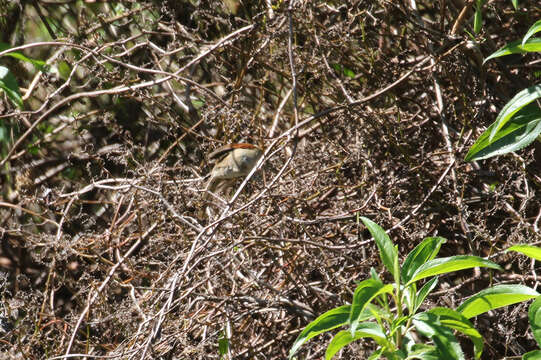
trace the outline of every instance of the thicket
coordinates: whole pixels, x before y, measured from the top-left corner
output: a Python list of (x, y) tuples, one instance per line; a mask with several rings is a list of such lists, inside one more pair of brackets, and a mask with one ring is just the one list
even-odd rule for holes
[[(0, 180), (3, 188), (0, 203), (0, 355), (4, 358), (54, 358), (69, 354), (148, 359), (274, 359), (285, 358), (304, 327), (324, 312), (352, 301), (356, 284), (378, 274), (387, 284), (393, 280), (382, 264), (371, 233), (360, 219), (368, 218), (388, 231), (402, 259), (426, 237), (446, 237), (438, 256), (474, 255), (497, 263), (504, 271), (472, 269), (440, 276), (437, 287), (428, 295), (421, 310), (437, 307), (456, 308), (470, 296), (494, 285), (519, 284), (537, 287), (537, 263), (504, 250), (515, 244), (541, 244), (541, 146), (539, 142), (510, 154), (472, 162), (463, 161), (469, 150), (513, 96), (539, 82), (539, 53), (516, 54), (482, 62), (504, 45), (521, 38), (541, 16), (539, 1), (269, 1), (145, 1), (99, 2), (75, 0), (0, 1)], [(484, 340), (483, 359), (517, 358), (538, 347), (528, 323), (528, 301), (470, 318)], [(205, 197), (206, 176), (212, 167), (205, 155), (230, 142), (249, 142), (267, 149), (259, 170), (222, 199)], [(332, 336), (328, 334), (313, 338), (297, 352), (298, 358), (322, 358)], [(362, 339), (341, 350), (341, 359), (366, 359), (377, 347), (372, 341)], [(467, 355), (473, 357), (474, 346), (467, 337), (456, 336)]]

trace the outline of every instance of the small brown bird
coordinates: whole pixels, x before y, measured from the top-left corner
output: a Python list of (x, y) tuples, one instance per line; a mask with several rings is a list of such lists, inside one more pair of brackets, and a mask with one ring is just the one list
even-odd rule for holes
[(229, 144), (221, 147), (209, 154), (208, 159), (211, 160), (215, 159), (216, 163), (211, 172), (211, 176), (206, 187), (209, 192), (221, 192), (233, 184), (234, 179), (248, 175), (261, 157), (263, 152), (259, 147), (245, 143), (238, 143), (236, 144)]

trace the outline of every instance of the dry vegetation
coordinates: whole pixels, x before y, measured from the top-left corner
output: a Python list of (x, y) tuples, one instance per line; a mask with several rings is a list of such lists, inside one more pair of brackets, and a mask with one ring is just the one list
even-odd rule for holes
[[(537, 279), (529, 261), (502, 252), (511, 244), (541, 242), (541, 147), (532, 146), (516, 154), (475, 163), (463, 163), (464, 154), (511, 96), (533, 82), (540, 63), (531, 56), (506, 58), (481, 67), (480, 60), (505, 43), (520, 37), (541, 14), (538, 1), (521, 2), (521, 11), (513, 11), (510, 1), (489, 1), (484, 9), (485, 23), (476, 45), (470, 39), (472, 16), (461, 0), (445, 1), (410, 1), (294, 2), (260, 1), (146, 1), (134, 2), (37, 1), (1, 2), (0, 36), (13, 46), (34, 44), (21, 51), (30, 57), (49, 61), (51, 73), (39, 73), (29, 64), (3, 56), (0, 61), (14, 72), (26, 98), (24, 111), (19, 111), (2, 95), (0, 114), (2, 197), (0, 212), (1, 325), (0, 352), (4, 358), (44, 359), (67, 354), (87, 353), (125, 359), (219, 359), (218, 341), (225, 334), (229, 336), (231, 359), (284, 359), (294, 339), (307, 323), (326, 310), (350, 301), (355, 282), (366, 278), (371, 267), (382, 270), (374, 245), (356, 217), (368, 216), (389, 231), (404, 255), (424, 237), (436, 235), (448, 238), (441, 255), (468, 254), (487, 256), (507, 269), (500, 273), (464, 271), (441, 279), (440, 289), (429, 298), (430, 305), (454, 306), (491, 283), (522, 283), (534, 287)], [(224, 143), (241, 141), (259, 144), (267, 148), (263, 165), (249, 181), (229, 204), (202, 199), (209, 166), (204, 155)], [(483, 358), (494, 359), (519, 355), (536, 347), (527, 327), (527, 303), (480, 316), (475, 323), (487, 343)], [(300, 357), (321, 358), (330, 336), (325, 334), (301, 349)], [(343, 359), (365, 359), (374, 345), (369, 341), (356, 343), (341, 354)]]

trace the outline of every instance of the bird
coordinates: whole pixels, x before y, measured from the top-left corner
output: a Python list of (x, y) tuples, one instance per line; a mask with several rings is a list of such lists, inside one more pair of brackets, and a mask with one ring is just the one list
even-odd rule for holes
[(234, 182), (234, 179), (248, 175), (261, 157), (263, 153), (262, 149), (254, 145), (246, 143), (233, 143), (221, 147), (210, 153), (208, 156), (209, 161), (214, 161), (216, 162), (210, 173), (210, 177), (205, 190), (212, 192), (220, 192), (231, 186)]

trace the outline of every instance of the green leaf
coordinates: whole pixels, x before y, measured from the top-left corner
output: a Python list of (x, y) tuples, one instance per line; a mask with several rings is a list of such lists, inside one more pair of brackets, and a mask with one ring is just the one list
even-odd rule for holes
[(63, 80), (67, 80), (72, 70), (71, 66), (65, 61), (59, 61), (57, 65), (58, 72), (60, 76)]
[(494, 138), (490, 141), (490, 135), (496, 125), (496, 121), (482, 134), (471, 148), (465, 158), (465, 161), (481, 160), (519, 150), (533, 142), (541, 132), (541, 111), (536, 104), (530, 104), (520, 110), (498, 131), (495, 134)]
[(327, 360), (331, 359), (338, 351), (352, 342), (362, 338), (371, 338), (377, 342), (380, 346), (385, 347), (389, 346), (385, 334), (377, 323), (369, 322), (359, 323), (354, 336), (352, 336), (350, 331), (341, 331), (336, 334), (328, 346), (325, 355), (325, 359)]
[(340, 64), (334, 63), (330, 65), (337, 73), (341, 73), (346, 76), (350, 78), (355, 78), (355, 73), (350, 69)]
[(371, 278), (377, 281), (381, 282), (381, 280), (375, 269), (372, 266), (370, 269), (370, 278)]
[(455, 256), (435, 259), (431, 260), (420, 266), (412, 276), (412, 278), (406, 285), (406, 286), (421, 279), (431, 276), (462, 270), (475, 267), (486, 267), (501, 270), (503, 269), (495, 263), (476, 256), (464, 256)]
[(373, 279), (368, 279), (360, 282), (354, 293), (349, 319), (348, 321), (350, 325), (350, 331), (353, 337), (361, 317), (365, 308), (373, 298), (381, 294), (391, 292), (394, 286), (390, 285), (385, 285), (381, 282)]
[(35, 145), (31, 145), (31, 144), (26, 147), (27, 152), (32, 155), (38, 155), (39, 153), (40, 147)]
[(483, 20), (482, 19), (482, 8), (478, 0), (478, 3), (476, 7), (475, 6), (474, 23), (474, 33), (477, 34), (479, 33), (482, 27)]
[(439, 322), (443, 325), (460, 332), (465, 335), (468, 336), (474, 345), (475, 359), (479, 359), (480, 358), (484, 347), (483, 338), (470, 321), (460, 313), (449, 308), (437, 307), (426, 312), (438, 316)]
[(375, 319), (383, 317), (390, 317), (391, 315), (385, 309), (381, 308), (374, 304), (370, 303), (366, 305), (366, 306), (359, 316), (358, 318), (359, 322)]
[[(36, 60), (28, 57), (19, 52), (10, 52), (3, 55), (5, 56), (9, 56), (17, 59), (23, 61), (30, 63), (40, 70), (41, 71), (46, 72), (47, 70), (46, 64), (44, 61), (40, 60)], [(6, 43), (0, 42), (0, 52), (10, 49), (11, 47), (10, 45)]]
[(513, 251), (521, 253), (527, 256), (536, 260), (541, 261), (541, 248), (539, 247), (534, 246), (530, 245), (520, 244), (518, 245), (514, 245), (507, 249), (507, 251)]
[(515, 10), (518, 10), (518, 0), (511, 0), (511, 2)]
[(375, 360), (379, 359), (382, 355), (384, 351), (383, 347), (378, 349), (376, 349), (376, 351), (369, 356), (367, 360)]
[(417, 294), (416, 299), (416, 303), (414, 304), (414, 308), (413, 312), (415, 313), (417, 311), (424, 301), (427, 295), (434, 289), (438, 282), (438, 277), (434, 277), (424, 284)]
[(438, 360), (439, 360), (438, 354), (434, 345), (421, 343), (417, 343), (406, 333), (403, 338), (403, 343), (402, 350), (405, 351), (406, 355), (408, 359)]
[(440, 356), (433, 345), (415, 344), (411, 352), (408, 353), (408, 359), (431, 360), (441, 360)]
[(398, 255), (397, 250), (392, 242), (389, 237), (381, 227), (369, 219), (365, 217), (361, 217), (362, 221), (369, 231), (374, 238), (379, 251), (380, 257), (383, 263), (389, 272), (393, 275), (394, 279), (397, 279), (394, 265), (397, 260), (398, 262)]
[(402, 266), (402, 281), (406, 283), (410, 280), (413, 273), (423, 264), (427, 261), (432, 259), (436, 256), (439, 251), (442, 244), (446, 242), (446, 239), (441, 237), (430, 237), (425, 239), (410, 252), (404, 262)]
[(6, 93), (8, 97), (18, 108), (22, 108), (23, 104), (23, 101), (20, 93), (18, 84), (16, 79), (14, 75), (10, 72), (8, 68), (0, 66), (0, 88)]
[(438, 316), (428, 313), (421, 313), (414, 316), (413, 321), (412, 321), (417, 331), (433, 341), (441, 359), (452, 360), (452, 359), (461, 360), (465, 359), (464, 355), (457, 340), (453, 334), (452, 330), (441, 323)]
[(394, 337), (395, 333), (396, 333), (402, 330), (403, 330), (404, 326), (409, 319), (411, 319), (409, 315), (399, 317), (395, 317), (389, 326), (389, 335)]
[(541, 20), (538, 20), (537, 22), (532, 25), (524, 37), (521, 44), (524, 46), (528, 39), (536, 33), (541, 31)]
[(355, 73), (350, 69), (346, 67), (343, 67), (343, 71), (344, 75), (350, 78), (354, 79), (355, 77)]
[(289, 359), (291, 359), (298, 349), (306, 342), (310, 339), (320, 334), (341, 326), (347, 324), (351, 309), (351, 305), (344, 305), (330, 310), (326, 312), (307, 325), (305, 329), (299, 334), (292, 347), (289, 354)]
[(528, 315), (530, 326), (532, 330), (534, 337), (540, 347), (541, 345), (541, 297), (538, 296), (532, 303), (529, 308)]
[(485, 63), (489, 60), (495, 58), (504, 56), (512, 54), (521, 54), (531, 52), (537, 52), (541, 51), (541, 38), (529, 38), (523, 45), (522, 40), (517, 40), (507, 44), (487, 57), (483, 63)]
[(541, 360), (541, 350), (536, 350), (523, 354), (522, 359), (523, 360)]
[(381, 348), (382, 352), (381, 351), (381, 356), (388, 360), (405, 360), (407, 359), (405, 354), (402, 350), (398, 349), (393, 351), (388, 351), (390, 350)]
[(221, 357), (221, 358), (226, 355), (229, 349), (229, 340), (226, 336), (225, 333), (222, 332), (218, 340), (219, 348), (219, 353)]
[(505, 306), (521, 302), (526, 301), (539, 295), (536, 291), (526, 286), (520, 285), (496, 285), (496, 286), (483, 290), (469, 298), (459, 306), (456, 310), (467, 318), (471, 318), (480, 314)]
[(541, 84), (538, 84), (523, 90), (514, 96), (502, 109), (496, 119), (495, 124), (491, 131), (489, 140), (492, 141), (496, 134), (513, 116), (516, 113), (521, 109), (532, 102), (541, 97)]

